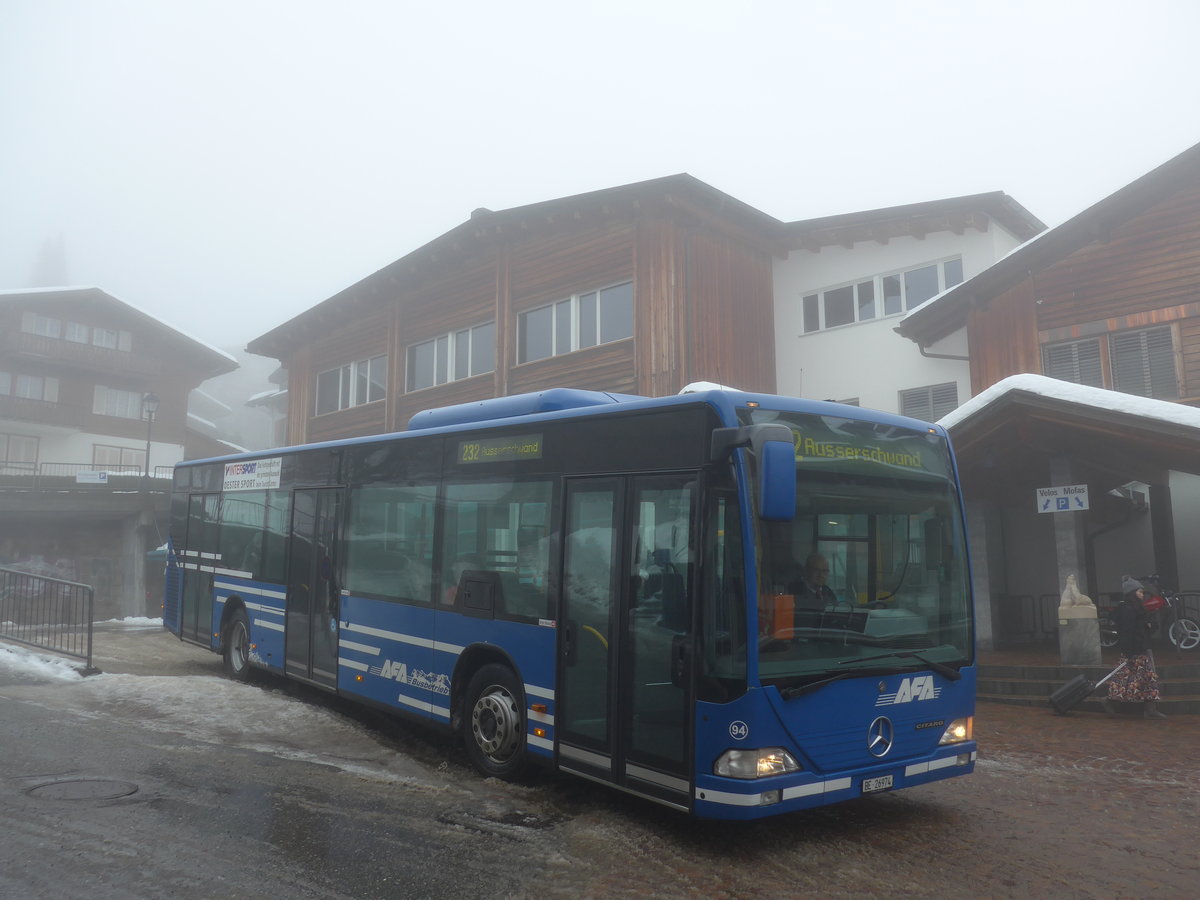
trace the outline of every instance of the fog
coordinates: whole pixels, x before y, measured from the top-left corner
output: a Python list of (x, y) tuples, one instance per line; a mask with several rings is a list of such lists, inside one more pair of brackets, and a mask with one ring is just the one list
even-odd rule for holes
[(785, 221), (1003, 189), (1052, 226), (1199, 141), (1200, 82), (1192, 66), (1200, 5), (1192, 2), (1010, 2), (989, 7), (963, 2), (710, 2), (703, 0), (494, 3), (319, 2), (99, 0), (4, 0), (0, 19), (0, 288), (92, 284), (215, 347), (238, 347), (462, 222), (479, 206), (497, 210), (683, 172)]

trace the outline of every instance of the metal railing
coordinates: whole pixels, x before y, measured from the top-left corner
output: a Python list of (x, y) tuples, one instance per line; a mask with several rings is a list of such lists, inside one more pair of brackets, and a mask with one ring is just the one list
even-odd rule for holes
[(89, 671), (92, 667), (92, 623), (95, 592), (91, 586), (0, 567), (0, 640), (10, 641), (82, 660)]
[[(1061, 600), (1061, 594), (1042, 594), (1038, 595), (1000, 595), (994, 598), (998, 604), (997, 639), (1001, 644), (1012, 646), (1058, 640), (1057, 610)], [(1200, 591), (1185, 591), (1177, 594), (1181, 601), (1178, 607), (1179, 615), (1200, 619)], [(1122, 597), (1119, 593), (1100, 593), (1092, 598), (1101, 617), (1115, 607)]]
[[(50, 488), (57, 490), (70, 489), (102, 489), (106, 486), (119, 486), (125, 490), (133, 489), (145, 476), (144, 467), (136, 465), (101, 465), (85, 463), (59, 463), (55, 462), (23, 463), (0, 461), (0, 487), (33, 489)], [(150, 473), (151, 482), (155, 489), (169, 489), (174, 466), (154, 466)]]

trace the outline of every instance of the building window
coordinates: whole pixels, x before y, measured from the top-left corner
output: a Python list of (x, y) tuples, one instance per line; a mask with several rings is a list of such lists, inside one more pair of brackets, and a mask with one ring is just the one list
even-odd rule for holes
[(1157, 399), (1174, 400), (1179, 399), (1179, 387), (1176, 372), (1173, 336), (1170, 325), (1155, 328), (1111, 335), (1109, 340), (1110, 360), (1114, 390)]
[[(1179, 394), (1172, 327), (1168, 325), (1135, 331), (1124, 332), (1087, 339), (1042, 346), (1042, 372), (1047, 376), (1074, 383), (1107, 388), (1126, 393), (1159, 399), (1176, 400)], [(1106, 376), (1103, 363), (1107, 357), (1108, 374)]]
[(130, 470), (140, 472), (144, 470), (146, 460), (144, 448), (136, 449), (105, 445), (93, 445), (93, 452), (92, 465), (97, 469), (115, 468), (121, 470)]
[(22, 331), (26, 333), (55, 338), (60, 338), (62, 324), (60, 320), (32, 312), (27, 311), (22, 314)]
[(495, 322), (490, 322), (446, 334), (409, 346), (407, 352), (406, 392), (410, 392), (491, 372), (495, 370)]
[(957, 382), (951, 382), (900, 391), (900, 414), (925, 421), (935, 421), (958, 407)]
[(316, 415), (321, 415), (384, 399), (386, 395), (387, 371), (387, 355), (380, 355), (366, 360), (362, 360), (320, 373), (317, 377), (316, 406)]
[(849, 284), (829, 288), (802, 296), (802, 327), (804, 333), (873, 320), (879, 317), (897, 315), (912, 309), (939, 293), (963, 281), (963, 269), (961, 256), (938, 263), (927, 264), (903, 271), (883, 274)]
[(0, 470), (9, 474), (29, 474), (35, 470), (38, 458), (39, 439), (35, 437), (0, 433)]
[(1044, 346), (1042, 350), (1042, 359), (1043, 373), (1049, 377), (1080, 384), (1098, 387), (1104, 387), (1103, 369), (1101, 359), (1100, 342), (1097, 338)]
[(518, 322), (518, 363), (526, 363), (632, 337), (633, 333), (633, 282), (625, 282), (598, 290), (578, 294), (520, 314)]
[(48, 377), (17, 374), (12, 378), (12, 393), (15, 397), (53, 403), (58, 402), (58, 379), (54, 377)]
[(67, 341), (78, 343), (89, 343), (91, 339), (89, 327), (80, 323), (71, 321), (65, 322), (64, 336)]
[(93, 412), (98, 415), (110, 416), (138, 420), (143, 419), (143, 399), (145, 395), (139, 392), (109, 388), (101, 385), (96, 385), (94, 391)]

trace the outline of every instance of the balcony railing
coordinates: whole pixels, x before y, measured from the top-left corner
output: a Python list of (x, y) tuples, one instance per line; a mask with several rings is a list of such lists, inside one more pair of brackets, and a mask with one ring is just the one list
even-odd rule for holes
[[(30, 463), (0, 461), (0, 489), (53, 490), (75, 489), (82, 490), (136, 490), (146, 487), (146, 474), (143, 466), (131, 465), (102, 466), (91, 463), (58, 463), (52, 462)], [(173, 466), (156, 466), (149, 472), (150, 488), (157, 491), (169, 490), (173, 473)]]
[(17, 331), (8, 333), (0, 342), (0, 349), (18, 355), (52, 360), (58, 364), (86, 371), (131, 373), (141, 375), (154, 375), (163, 372), (163, 365), (160, 360), (134, 354), (130, 352)]
[(0, 418), (11, 419), (44, 424), (68, 426), (78, 425), (85, 414), (90, 415), (90, 409), (85, 410), (76, 404), (40, 400), (9, 395), (0, 395)]

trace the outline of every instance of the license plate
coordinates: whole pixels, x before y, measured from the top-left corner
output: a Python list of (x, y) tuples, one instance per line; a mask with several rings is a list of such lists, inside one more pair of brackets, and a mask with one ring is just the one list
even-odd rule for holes
[(889, 774), (877, 777), (869, 778), (865, 778), (862, 783), (862, 793), (866, 793), (890, 789), (893, 785), (893, 776)]

